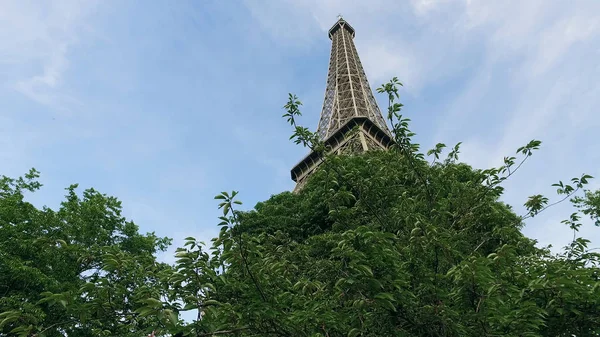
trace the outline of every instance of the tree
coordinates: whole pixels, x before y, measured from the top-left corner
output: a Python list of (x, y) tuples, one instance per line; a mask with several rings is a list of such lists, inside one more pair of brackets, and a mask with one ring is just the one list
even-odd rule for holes
[[(75, 286), (52, 288), (51, 282), (28, 288), (28, 296), (42, 301), (31, 308), (57, 313), (37, 320), (33, 329), (14, 319), (2, 325), (28, 335), (42, 331), (59, 335), (63, 332), (128, 336), (153, 334), (157, 336), (442, 336), (587, 336), (600, 334), (600, 255), (587, 248), (588, 241), (577, 236), (583, 215), (591, 217), (598, 226), (600, 191), (587, 191), (588, 174), (556, 184), (559, 199), (553, 203), (543, 195), (534, 195), (526, 201), (527, 214), (519, 215), (498, 199), (503, 192), (502, 183), (516, 173), (542, 143), (535, 140), (518, 149), (516, 157), (506, 157), (501, 167), (478, 171), (459, 161), (460, 143), (451, 148), (443, 160), (441, 155), (446, 146), (440, 143), (426, 153), (430, 162), (413, 142), (408, 120), (400, 115), (402, 105), (397, 103), (399, 83), (395, 78), (378, 90), (389, 98), (388, 117), (396, 143), (390, 151), (350, 156), (332, 156), (314, 133), (296, 123), (302, 103), (291, 94), (284, 115), (293, 128), (292, 140), (324, 155), (325, 161), (299, 194), (283, 192), (245, 212), (238, 210), (237, 192), (223, 192), (215, 197), (223, 211), (220, 233), (209, 248), (191, 236), (177, 252), (174, 266), (155, 263), (152, 247), (163, 248), (167, 241), (151, 236), (138, 236), (146, 248), (137, 250), (98, 230), (91, 236), (73, 230), (67, 232), (68, 244), (57, 244), (55, 249), (66, 255), (74, 242), (85, 242), (75, 261), (86, 256), (88, 247), (98, 235), (108, 241), (94, 254), (95, 268), (92, 278), (75, 273)], [(572, 201), (575, 210), (564, 223), (574, 231), (574, 240), (558, 255), (546, 248), (539, 248), (520, 232), (525, 220), (562, 201)], [(92, 229), (84, 224), (98, 218), (80, 210), (81, 201), (63, 204), (69, 211), (58, 212), (57, 223), (72, 223), (71, 227)], [(194, 322), (183, 322), (180, 317), (184, 311), (198, 311)], [(27, 224), (44, 212), (30, 211), (19, 218)], [(30, 237), (14, 230), (3, 237), (20, 236), (20, 241)], [(36, 236), (48, 240), (55, 237), (42, 229)], [(36, 257), (41, 268), (49, 256)], [(13, 214), (10, 207), (3, 207), (0, 214)], [(111, 209), (105, 202), (92, 209)], [(29, 259), (12, 255), (11, 260), (23, 261)], [(52, 271), (42, 273), (58, 279)], [(17, 267), (9, 270), (18, 277)], [(105, 196), (93, 200), (113, 200)], [(66, 317), (71, 323), (60, 324)]]
[(48, 208), (38, 209), (24, 200), (24, 194), (34, 192), (40, 188), (39, 173), (32, 169), (25, 177), (14, 179), (2, 176), (0, 180), (0, 316), (0, 335), (41, 336), (68, 336), (110, 335), (129, 336), (119, 323), (125, 320), (135, 321), (137, 328), (149, 327), (149, 322), (129, 316), (140, 305), (130, 295), (127, 289), (136, 288), (136, 294), (142, 294), (144, 285), (151, 284), (160, 270), (169, 269), (166, 265), (157, 263), (153, 254), (167, 248), (170, 239), (156, 237), (153, 233), (141, 236), (136, 225), (121, 216), (121, 203), (115, 198), (101, 194), (93, 189), (84, 190), (82, 198), (76, 193), (77, 185), (68, 186), (66, 198), (57, 212)]
[[(393, 127), (396, 144), (392, 151), (367, 153), (359, 156), (326, 156), (326, 162), (299, 194), (283, 193), (257, 205), (252, 212), (234, 211), (236, 192), (218, 194), (223, 212), (221, 233), (213, 243), (212, 251), (206, 251), (190, 237), (184, 249), (180, 249), (176, 269), (188, 286), (194, 283), (194, 291), (174, 294), (185, 301), (186, 308), (199, 308), (204, 315), (187, 328), (190, 336), (218, 335), (255, 336), (584, 336), (600, 334), (600, 298), (598, 254), (588, 251), (586, 239), (576, 237), (561, 255), (552, 254), (548, 248), (536, 248), (534, 241), (523, 236), (520, 231), (524, 221), (551, 206), (548, 198), (535, 194), (525, 203), (528, 213), (520, 217), (498, 199), (504, 190), (500, 184), (514, 174), (542, 143), (534, 140), (516, 151), (523, 158), (506, 157), (502, 167), (476, 171), (458, 161), (459, 143), (452, 149), (445, 160), (439, 161), (444, 143), (426, 153), (434, 158), (430, 164), (410, 138), (414, 135), (408, 128), (408, 120), (399, 115), (402, 105), (396, 102), (399, 82), (395, 79), (380, 89), (389, 99), (388, 119)], [(581, 213), (597, 218), (597, 192), (586, 191), (583, 197), (573, 197), (576, 192), (584, 188), (591, 176), (583, 175), (570, 184), (556, 183), (561, 202), (570, 198), (578, 210), (564, 222), (577, 232)], [(293, 140), (325, 155), (326, 150), (313, 132), (296, 124), (300, 102), (291, 94), (285, 116), (295, 130)]]

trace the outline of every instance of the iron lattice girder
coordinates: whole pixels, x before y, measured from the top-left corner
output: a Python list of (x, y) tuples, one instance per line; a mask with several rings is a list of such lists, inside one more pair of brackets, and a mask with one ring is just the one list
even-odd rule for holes
[[(356, 32), (346, 21), (340, 18), (329, 31), (329, 36), (332, 41), (332, 46), (324, 102), (316, 134), (324, 141), (328, 154), (335, 153), (353, 153), (379, 149), (386, 150), (393, 144), (393, 139), (374, 97), (353, 41)], [(297, 164), (291, 171), (291, 177), (296, 183), (295, 192), (302, 188), (307, 179), (319, 166), (324, 159), (322, 154), (313, 151)], [(358, 126), (357, 134), (349, 134), (353, 128)]]
[(329, 31), (329, 36), (332, 41), (332, 45), (325, 97), (317, 132), (321, 139), (326, 139), (352, 117), (367, 117), (371, 119), (387, 132), (387, 126), (374, 97), (353, 41), (355, 33), (353, 28), (341, 18)]
[[(377, 144), (378, 148), (384, 150), (395, 144), (389, 133), (383, 130), (376, 124), (368, 118), (364, 117), (353, 117), (328, 138), (324, 142), (328, 154), (338, 151), (343, 145), (354, 137), (358, 137), (362, 134), (368, 138), (370, 144)], [(323, 161), (323, 155), (314, 151), (312, 151), (296, 165), (294, 167), (291, 172), (291, 178), (296, 182), (302, 180), (313, 172)], [(348, 137), (349, 133), (358, 125), (358, 132)], [(376, 150), (374, 147), (368, 150)]]

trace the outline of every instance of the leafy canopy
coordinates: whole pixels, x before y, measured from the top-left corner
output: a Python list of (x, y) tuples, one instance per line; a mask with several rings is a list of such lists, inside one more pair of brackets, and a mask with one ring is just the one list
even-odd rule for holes
[[(557, 182), (557, 200), (534, 194), (525, 203), (527, 214), (518, 215), (499, 199), (503, 192), (502, 183), (516, 173), (542, 144), (535, 139), (516, 151), (515, 156), (505, 157), (503, 166), (478, 171), (459, 161), (460, 143), (448, 149), (442, 142), (423, 154), (413, 141), (408, 119), (401, 116), (402, 104), (398, 103), (400, 82), (395, 78), (377, 90), (388, 97), (387, 117), (396, 143), (390, 150), (350, 156), (333, 156), (316, 134), (297, 124), (301, 102), (290, 93), (284, 116), (293, 129), (291, 140), (323, 155), (325, 160), (299, 193), (281, 192), (246, 212), (238, 211), (237, 192), (223, 192), (216, 197), (223, 212), (219, 224), (221, 231), (208, 248), (191, 236), (176, 253), (177, 262), (171, 266), (157, 262), (153, 254), (165, 248), (169, 240), (137, 233), (137, 227), (120, 216), (118, 201), (90, 190), (80, 199), (71, 187), (60, 211), (38, 210), (23, 201), (22, 190), (40, 188), (35, 171), (21, 180), (2, 179), (0, 250), (1, 284), (11, 284), (1, 301), (0, 334), (31, 336), (93, 335), (120, 336), (140, 336), (154, 331), (157, 336), (584, 336), (600, 335), (600, 255), (587, 247), (589, 240), (576, 236), (585, 216), (600, 225), (600, 192), (585, 189), (591, 176), (585, 174), (566, 183)], [(525, 220), (565, 200), (573, 203), (574, 211), (564, 222), (575, 233), (572, 241), (559, 255), (538, 246), (520, 232)]]

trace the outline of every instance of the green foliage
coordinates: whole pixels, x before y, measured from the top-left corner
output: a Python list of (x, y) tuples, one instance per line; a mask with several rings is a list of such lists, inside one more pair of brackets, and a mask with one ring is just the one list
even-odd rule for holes
[[(556, 183), (558, 200), (535, 194), (525, 202), (527, 213), (520, 216), (499, 200), (503, 192), (502, 183), (516, 173), (542, 144), (535, 139), (508, 156), (500, 167), (477, 171), (459, 161), (460, 143), (450, 148), (444, 160), (445, 143), (425, 152), (434, 158), (429, 163), (413, 142), (408, 120), (401, 115), (402, 104), (398, 103), (400, 82), (395, 78), (377, 90), (388, 97), (388, 120), (395, 140), (391, 150), (348, 156), (331, 155), (319, 136), (298, 124), (301, 102), (290, 93), (284, 116), (294, 131), (290, 139), (324, 155), (324, 161), (299, 193), (280, 193), (244, 212), (238, 210), (237, 192), (223, 192), (215, 197), (223, 214), (219, 218), (221, 231), (209, 247), (190, 236), (177, 252), (174, 266), (157, 263), (152, 254), (165, 248), (168, 240), (137, 234), (137, 227), (121, 218), (119, 202), (89, 189), (81, 200), (71, 187), (60, 211), (38, 210), (24, 201), (22, 191), (39, 189), (36, 171), (17, 181), (6, 178), (0, 181), (1, 248), (0, 285), (9, 284), (0, 302), (0, 333), (25, 336), (102, 336), (141, 336), (154, 330), (156, 336), (437, 336), (588, 336), (600, 334), (600, 255), (587, 248), (589, 241), (576, 236), (585, 215), (600, 225), (600, 192), (585, 189), (591, 176), (585, 174), (566, 183)], [(576, 211), (563, 222), (573, 230), (573, 241), (558, 255), (537, 246), (520, 232), (525, 220), (569, 199)], [(195, 319), (184, 323), (180, 314), (197, 310)]]
[[(283, 193), (257, 205), (251, 212), (236, 212), (229, 194), (218, 195), (225, 213), (219, 238), (213, 242), (215, 264), (222, 273), (211, 281), (214, 290), (205, 296), (216, 301), (196, 325), (196, 334), (222, 333), (231, 335), (338, 336), (483, 336), (552, 336), (599, 334), (598, 255), (588, 252), (586, 239), (576, 238), (559, 256), (535, 247), (534, 242), (520, 234), (522, 221), (565, 199), (550, 204), (547, 197), (535, 195), (526, 202), (528, 214), (519, 217), (498, 200), (503, 191), (501, 183), (513, 175), (542, 143), (535, 139), (515, 152), (523, 158), (506, 157), (503, 166), (484, 170), (474, 170), (458, 161), (460, 143), (453, 147), (443, 162), (437, 162), (446, 146), (441, 143), (427, 153), (436, 159), (429, 165), (410, 138), (415, 135), (408, 128), (408, 120), (399, 114), (402, 105), (396, 102), (399, 82), (395, 79), (379, 89), (389, 97), (388, 117), (395, 137), (395, 145), (391, 151), (344, 157), (326, 155), (325, 161), (299, 194)], [(327, 150), (314, 134), (297, 125), (295, 117), (300, 115), (298, 98), (290, 94), (286, 117), (294, 130), (293, 141), (327, 155)], [(597, 217), (597, 194), (588, 192), (584, 198), (574, 199), (575, 205), (585, 214)], [(561, 185), (562, 193), (570, 197), (592, 178), (585, 175), (572, 180), (575, 187)], [(580, 217), (574, 213), (568, 220), (576, 224)], [(570, 225), (576, 233), (579, 225)]]
[(584, 197), (574, 197), (573, 201), (576, 207), (584, 214), (590, 216), (596, 226), (600, 226), (600, 190), (592, 191), (587, 190)]
[(141, 235), (134, 223), (125, 220), (121, 214), (121, 204), (117, 199), (103, 195), (92, 189), (85, 190), (81, 198), (76, 192), (76, 184), (67, 188), (66, 199), (57, 212), (48, 208), (38, 209), (24, 200), (24, 192), (33, 193), (42, 186), (37, 180), (39, 173), (32, 169), (24, 178), (14, 179), (2, 176), (0, 180), (0, 335), (39, 336), (61, 336), (67, 333), (71, 336), (108, 335), (128, 336), (130, 328), (120, 323), (129, 320), (134, 321), (142, 327), (149, 324), (130, 317), (137, 305), (135, 298), (130, 296), (130, 289), (135, 288), (142, 294), (142, 289), (152, 282), (156, 270), (168, 268), (156, 263), (153, 254), (166, 248), (170, 240), (157, 237), (153, 234)]

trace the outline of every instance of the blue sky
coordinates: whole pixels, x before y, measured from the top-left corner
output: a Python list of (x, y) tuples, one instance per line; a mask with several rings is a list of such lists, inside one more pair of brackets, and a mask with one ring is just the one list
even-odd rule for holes
[[(296, 93), (304, 103), (302, 123), (315, 130), (323, 99), (330, 47), (326, 32), (340, 12), (357, 30), (355, 44), (373, 88), (397, 75), (405, 85), (401, 93), (405, 114), (413, 120), (412, 127), (425, 151), (439, 141), (450, 145), (463, 141), (462, 159), (478, 168), (500, 164), (504, 155), (512, 155), (516, 148), (535, 138), (544, 141), (542, 148), (508, 184), (504, 199), (520, 212), (528, 195), (542, 193), (555, 198), (551, 183), (587, 173), (600, 177), (598, 141), (600, 86), (600, 1), (549, 1), (420, 0), (399, 2), (392, 0), (350, 1), (297, 0), (289, 1), (250, 0), (246, 1), (50, 1), (0, 0), (0, 174), (18, 176), (33, 167), (41, 171), (44, 188), (30, 199), (37, 204), (57, 207), (68, 184), (79, 183), (82, 188), (92, 187), (122, 200), (126, 214), (144, 230), (172, 237), (178, 245), (186, 235), (207, 240), (217, 233), (218, 212), (213, 196), (224, 190), (239, 190), (246, 209), (276, 193), (294, 188), (288, 170), (307, 152), (288, 140), (291, 130), (281, 117), (288, 92)], [(524, 232), (544, 244), (566, 245), (573, 234), (559, 222), (571, 213), (566, 204), (550, 210), (529, 222)], [(581, 232), (600, 247), (600, 229), (588, 225)]]

